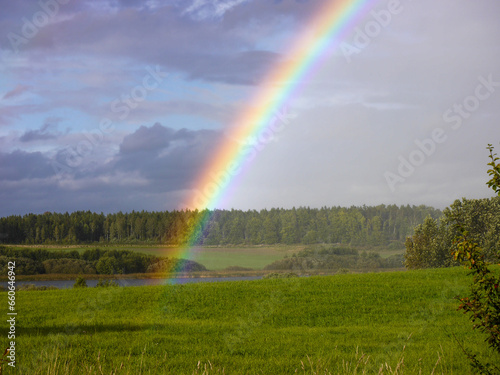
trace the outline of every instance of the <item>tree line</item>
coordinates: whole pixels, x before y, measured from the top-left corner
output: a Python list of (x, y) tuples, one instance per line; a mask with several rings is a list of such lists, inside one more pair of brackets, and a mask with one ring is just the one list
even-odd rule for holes
[(0, 272), (7, 274), (8, 261), (14, 261), (16, 265), (16, 274), (24, 275), (45, 274), (108, 274), (155, 273), (199, 271), (206, 271), (205, 266), (190, 260), (161, 257), (124, 250), (118, 250), (88, 249), (81, 253), (75, 250), (71, 251), (51, 251), (44, 249), (19, 249), (0, 246)]
[(287, 270), (291, 271), (320, 270), (333, 270), (340, 271), (344, 270), (371, 271), (384, 268), (390, 268), (395, 269), (403, 267), (403, 254), (393, 255), (387, 258), (383, 258), (377, 253), (364, 251), (360, 253), (357, 249), (353, 248), (331, 245), (316, 245), (304, 249), (293, 255), (274, 262), (263, 269), (269, 270)]
[(392, 242), (399, 242), (402, 246), (407, 236), (413, 234), (413, 228), (428, 216), (436, 219), (441, 216), (441, 211), (427, 206), (412, 206), (380, 205), (378, 206), (315, 208), (304, 207), (288, 209), (276, 208), (258, 211), (226, 210), (139, 212), (135, 211), (128, 213), (121, 212), (108, 214), (79, 211), (71, 213), (53, 213), (16, 215), (0, 218), (0, 242), (14, 244), (61, 244), (106, 243), (156, 243), (176, 245), (180, 244), (188, 237), (189, 233), (197, 233), (193, 241), (196, 245), (292, 244), (340, 243), (354, 245), (386, 245)]

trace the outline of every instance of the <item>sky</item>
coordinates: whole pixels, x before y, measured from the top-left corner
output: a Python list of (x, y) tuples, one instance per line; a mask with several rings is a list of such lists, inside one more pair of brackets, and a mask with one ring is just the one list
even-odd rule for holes
[(305, 34), (314, 32), (313, 21), (326, 0), (40, 0), (0, 1), (0, 216), (83, 210), (103, 212), (182, 209), (189, 198), (206, 187), (195, 184), (201, 174), (212, 174), (216, 183), (222, 171), (209, 171), (209, 159), (224, 145), (235, 141), (253, 155), (231, 180), (214, 209), (250, 209), (394, 204), (427, 205), (443, 209), (460, 198), (485, 198), (494, 195), (486, 186), (489, 142), (500, 150), (500, 3), (496, 0), (419, 0), (370, 1), (337, 39), (329, 40), (315, 65), (295, 84), (297, 88), (276, 109), (274, 129), (253, 139), (235, 139), (232, 135), (248, 105), (270, 85), (283, 88), (287, 82), (270, 82), (265, 78), (282, 62), (292, 58), (293, 45)]

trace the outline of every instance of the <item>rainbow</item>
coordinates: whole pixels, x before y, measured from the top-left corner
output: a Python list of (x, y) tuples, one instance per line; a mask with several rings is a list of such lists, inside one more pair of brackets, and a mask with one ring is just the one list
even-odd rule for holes
[(301, 84), (321, 66), (321, 62), (332, 52), (353, 28), (380, 0), (325, 0), (325, 4), (320, 6), (300, 37), (290, 48), (286, 59), (280, 60), (264, 80), (261, 86), (264, 87), (238, 118), (232, 131), (203, 169), (203, 172), (194, 183), (193, 195), (189, 197), (184, 207), (202, 210), (196, 224), (191, 226), (193, 230), (188, 234), (184, 246), (176, 253), (178, 257), (189, 259), (189, 250), (196, 241), (200, 228), (210, 219), (210, 209), (215, 209), (225, 196), (235, 176), (241, 172), (249, 158), (247, 143), (233, 141), (256, 139), (276, 122), (275, 113), (285, 106), (288, 99), (297, 92)]

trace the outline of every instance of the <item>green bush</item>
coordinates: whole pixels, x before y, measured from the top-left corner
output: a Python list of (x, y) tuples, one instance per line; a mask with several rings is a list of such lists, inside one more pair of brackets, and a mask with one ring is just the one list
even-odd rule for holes
[(107, 280), (99, 279), (97, 284), (96, 287), (116, 287), (120, 286), (118, 284), (115, 280)]
[[(485, 227), (490, 227), (498, 233), (498, 215), (487, 215), (484, 224), (476, 217), (485, 213), (482, 209), (470, 222), (465, 225), (462, 215), (455, 216), (455, 227), (461, 234), (455, 239), (453, 252), (454, 258), (462, 262), (470, 271), (469, 275), (474, 275), (468, 296), (460, 298), (459, 310), (463, 310), (473, 323), (473, 329), (477, 329), (486, 335), (486, 342), (496, 353), (500, 355), (500, 276), (497, 270), (491, 268), (491, 264), (488, 260), (494, 259), (496, 264), (500, 258), (500, 249), (496, 246), (493, 251), (488, 251), (481, 246), (478, 240), (478, 236), (473, 234), (474, 226), (480, 226), (479, 232), (486, 232)], [(486, 184), (500, 197), (500, 159), (494, 151), (490, 143), (487, 148), (490, 152), (491, 162), (487, 164), (492, 167), (487, 171), (491, 178)], [(471, 362), (472, 367), (479, 373), (489, 375), (500, 374), (500, 368), (497, 361), (485, 362), (478, 360), (477, 355), (463, 349)]]
[(78, 276), (76, 280), (74, 286), (73, 284), (73, 288), (86, 288), (87, 286), (86, 280), (83, 277), (79, 276)]

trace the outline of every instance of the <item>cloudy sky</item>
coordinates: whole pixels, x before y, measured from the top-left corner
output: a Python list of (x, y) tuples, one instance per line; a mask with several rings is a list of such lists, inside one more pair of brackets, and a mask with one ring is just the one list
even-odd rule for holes
[(317, 62), (277, 111), (279, 127), (261, 139), (234, 139), (230, 136), (247, 106), (270, 84), (263, 79), (282, 61), (296, 58), (289, 53), (304, 33), (315, 33), (312, 20), (327, 0), (73, 0), (0, 1), (0, 216), (33, 212), (89, 210), (100, 212), (177, 209), (197, 190), (196, 178), (207, 171), (207, 161), (226, 142), (238, 142), (255, 156), (243, 166), (217, 207), (222, 208), (257, 209), (274, 207), (397, 204), (423, 204), (444, 208), (460, 197), (478, 198), (492, 195), (486, 187), (487, 143), (493, 143), (500, 152), (500, 3), (496, 0), (433, 0), (369, 1), (340, 38), (330, 40)]

